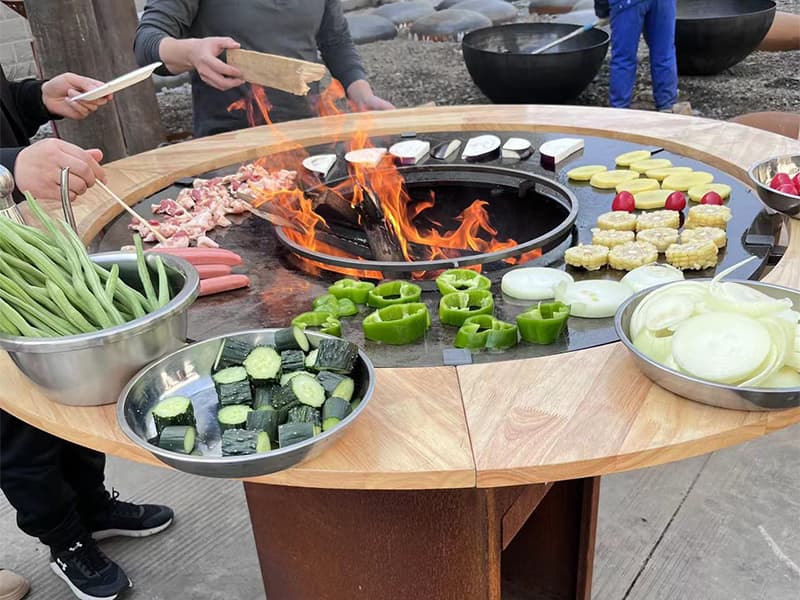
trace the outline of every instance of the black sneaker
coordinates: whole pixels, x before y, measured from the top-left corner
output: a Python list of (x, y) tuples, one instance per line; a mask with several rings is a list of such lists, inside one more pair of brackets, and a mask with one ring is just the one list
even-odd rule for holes
[(173, 510), (166, 506), (145, 504), (139, 505), (118, 500), (119, 493), (114, 489), (105, 509), (91, 517), (86, 525), (95, 541), (115, 536), (140, 537), (146, 537), (160, 532), (167, 528), (173, 522)]
[(129, 588), (132, 584), (122, 569), (102, 552), (91, 538), (87, 537), (72, 544), (67, 550), (51, 554), (50, 566), (55, 573), (68, 584), (74, 595), (82, 600), (115, 600), (120, 593)]

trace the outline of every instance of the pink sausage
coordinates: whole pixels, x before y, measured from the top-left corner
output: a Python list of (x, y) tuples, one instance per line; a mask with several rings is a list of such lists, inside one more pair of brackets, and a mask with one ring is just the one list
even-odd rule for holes
[(228, 275), (231, 273), (231, 266), (223, 264), (202, 264), (200, 265), (196, 265), (195, 267), (199, 274), (201, 280)]
[(235, 266), (242, 264), (242, 257), (231, 251), (223, 249), (192, 247), (194, 248), (155, 248), (148, 251), (173, 255), (182, 258), (195, 265), (220, 264)]
[(205, 296), (246, 287), (249, 287), (250, 281), (246, 275), (236, 274), (232, 274), (219, 277), (215, 277), (208, 279), (201, 280), (200, 285), (200, 296)]

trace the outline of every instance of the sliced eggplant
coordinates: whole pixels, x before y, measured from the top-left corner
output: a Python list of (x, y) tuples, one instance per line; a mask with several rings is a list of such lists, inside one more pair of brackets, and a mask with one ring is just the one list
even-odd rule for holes
[(431, 157), (437, 160), (446, 160), (458, 150), (462, 143), (458, 138), (450, 141), (439, 144), (433, 148), (430, 152)]
[(471, 162), (483, 162), (495, 159), (500, 157), (501, 139), (494, 135), (488, 134), (475, 137), (468, 140), (462, 153), (462, 159)]
[(317, 173), (325, 179), (337, 161), (337, 156), (334, 154), (321, 154), (307, 157), (302, 162), (303, 166), (308, 170), (312, 172)]
[(400, 165), (414, 165), (427, 156), (430, 151), (430, 142), (419, 140), (405, 140), (392, 145), (389, 150), (390, 153)]
[(559, 138), (559, 139), (547, 141), (539, 149), (543, 165), (551, 167), (584, 148), (584, 140), (580, 138)]
[(523, 138), (513, 137), (508, 139), (502, 147), (501, 153), (503, 158), (519, 160), (524, 160), (530, 157), (533, 153), (533, 148), (531, 142)]
[(378, 166), (388, 151), (386, 148), (362, 148), (364, 149), (353, 150), (345, 154), (345, 160), (349, 163), (373, 168)]

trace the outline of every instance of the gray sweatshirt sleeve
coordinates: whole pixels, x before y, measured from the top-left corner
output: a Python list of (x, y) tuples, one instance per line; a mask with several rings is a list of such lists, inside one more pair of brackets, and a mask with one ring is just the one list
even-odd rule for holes
[[(186, 37), (197, 13), (200, 0), (148, 0), (136, 32), (134, 43), (134, 51), (138, 65), (143, 66), (160, 60), (159, 45), (164, 36), (179, 39)], [(168, 75), (169, 71), (164, 67), (160, 67), (157, 72), (162, 75)]]
[(323, 19), (317, 37), (317, 42), (323, 61), (331, 72), (332, 76), (340, 81), (345, 89), (356, 80), (366, 79), (367, 74), (350, 34), (348, 24), (345, 18), (340, 0), (327, 0)]

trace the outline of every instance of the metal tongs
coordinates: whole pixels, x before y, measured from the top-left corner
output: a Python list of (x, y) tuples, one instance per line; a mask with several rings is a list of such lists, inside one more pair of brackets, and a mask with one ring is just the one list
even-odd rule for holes
[(65, 167), (61, 170), (60, 177), (60, 196), (63, 213), (68, 224), (76, 234), (78, 231), (74, 215), (69, 198), (69, 167)]

